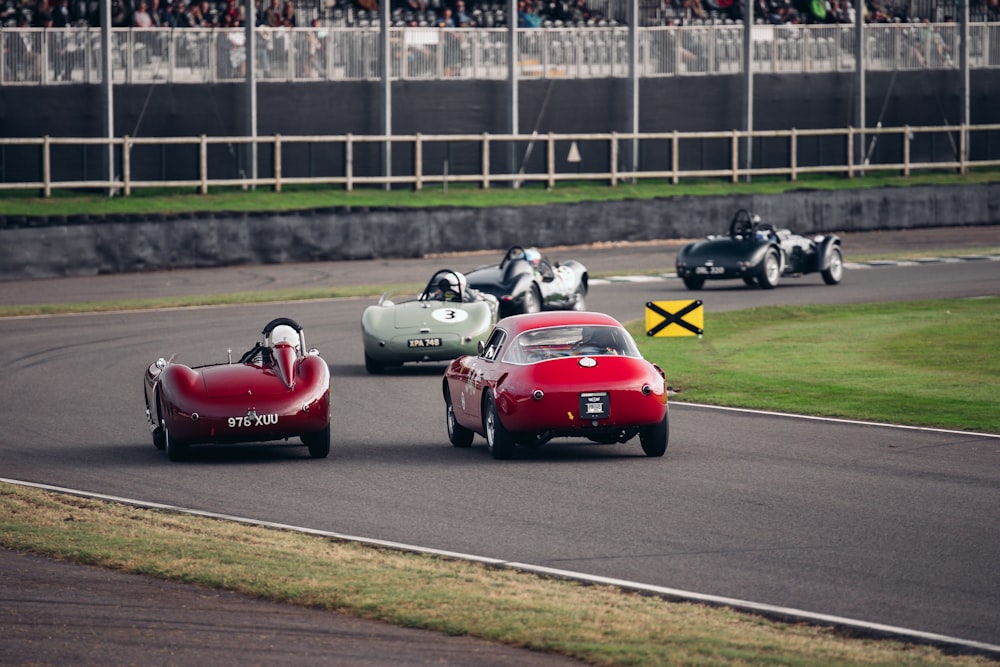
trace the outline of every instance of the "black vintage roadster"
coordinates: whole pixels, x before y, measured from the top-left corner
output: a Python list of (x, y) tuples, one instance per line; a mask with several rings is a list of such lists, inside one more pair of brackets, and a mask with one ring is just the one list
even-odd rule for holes
[(536, 312), (544, 310), (586, 310), (585, 300), (588, 289), (588, 273), (586, 267), (578, 261), (570, 260), (553, 263), (535, 247), (513, 246), (506, 251), (500, 263), (481, 266), (465, 274), (471, 287), (481, 292), (496, 296), (500, 304), (500, 316)]
[(812, 239), (761, 222), (759, 216), (745, 209), (739, 209), (731, 221), (728, 235), (711, 235), (704, 240), (685, 245), (676, 256), (676, 273), (689, 290), (700, 290), (707, 280), (740, 279), (747, 285), (770, 289), (777, 286), (782, 276), (820, 273), (826, 285), (835, 285), (841, 282), (844, 269), (840, 238), (834, 234), (818, 235)]

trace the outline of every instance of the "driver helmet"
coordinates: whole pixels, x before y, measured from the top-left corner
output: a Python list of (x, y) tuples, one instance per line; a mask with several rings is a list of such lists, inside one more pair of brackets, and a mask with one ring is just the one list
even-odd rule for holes
[(445, 300), (455, 300), (462, 301), (467, 288), (467, 280), (464, 275), (458, 272), (454, 272), (448, 274), (439, 281), (439, 287)]
[(614, 334), (607, 326), (584, 326), (581, 332), (581, 340), (577, 343), (577, 347), (584, 348), (593, 353), (615, 352), (617, 346), (614, 339)]
[(300, 340), (298, 332), (297, 333), (293, 327), (283, 324), (274, 327), (270, 333), (269, 337), (268, 346), (273, 347), (282, 344), (289, 345), (298, 350)]
[(541, 258), (541, 253), (535, 248), (529, 248), (524, 250), (524, 259), (526, 260), (534, 266), (538, 264)]

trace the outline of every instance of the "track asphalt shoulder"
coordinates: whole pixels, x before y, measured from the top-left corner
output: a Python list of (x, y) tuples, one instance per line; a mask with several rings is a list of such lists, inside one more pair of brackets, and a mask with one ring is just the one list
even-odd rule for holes
[[(86, 566), (0, 549), (0, 663), (43, 665), (202, 665), (216, 663), (251, 665), (329, 665), (376, 667), (406, 665), (546, 666), (583, 664), (563, 657), (433, 632), (409, 629), (329, 612), (264, 601), (246, 596)], [(418, 281), (435, 269), (450, 265), (460, 271), (497, 260), (500, 251), (411, 259), (219, 268), (0, 283), (0, 304), (61, 303), (102, 299), (151, 298), (182, 295), (375, 283)], [(988, 226), (842, 234), (845, 256), (906, 252), (931, 257), (942, 251), (1000, 246), (1000, 226)], [(579, 259), (594, 273), (672, 271), (675, 253), (684, 242), (672, 241), (545, 249), (554, 260)]]
[(119, 665), (170, 666), (180, 667), (216, 664), (281, 666), (337, 665), (341, 667), (396, 667), (403, 665), (510, 667), (553, 667), (583, 664), (568, 658), (429, 631), (405, 628), (331, 612), (260, 600), (243, 595), (93, 567), (76, 565), (33, 555), (0, 549), (0, 663), (7, 665), (75, 665), (79, 667)]
[[(0, 281), (0, 305), (16, 305), (66, 303), (100, 300), (153, 299), (179, 296), (417, 282), (425, 280), (439, 267), (467, 271), (480, 265), (498, 262), (505, 249), (406, 259), (252, 265), (15, 281)], [(1000, 246), (1000, 225), (987, 225), (910, 230), (841, 233), (845, 262), (852, 263), (854, 257), (901, 253), (933, 258), (939, 252)], [(661, 274), (673, 271), (677, 251), (690, 240), (675, 239), (644, 242), (617, 243), (613, 242), (583, 246), (566, 246), (543, 249), (553, 261), (578, 260), (593, 274)]]

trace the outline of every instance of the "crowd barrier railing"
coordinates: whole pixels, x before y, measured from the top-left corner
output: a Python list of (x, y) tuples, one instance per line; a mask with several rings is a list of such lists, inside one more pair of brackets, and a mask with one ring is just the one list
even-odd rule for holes
[[(0, 181), (0, 190), (36, 191), (45, 198), (60, 190), (94, 189), (127, 196), (143, 188), (191, 188), (203, 194), (214, 188), (270, 188), (278, 192), (291, 185), (322, 185), (343, 188), (404, 186), (419, 189), (465, 183), (484, 188), (537, 183), (552, 189), (565, 182), (598, 181), (610, 185), (652, 179), (673, 185), (689, 179), (716, 179), (733, 182), (760, 176), (778, 176), (794, 181), (807, 174), (826, 174), (854, 178), (879, 171), (909, 175), (922, 171), (965, 173), (969, 170), (1000, 167), (1000, 155), (990, 155), (1000, 124), (753, 131), (504, 135), (500, 134), (437, 135), (241, 136), (74, 138), (60, 137), (0, 138), (0, 157), (20, 163), (23, 173), (38, 173), (38, 178)], [(392, 155), (390, 174), (377, 166), (387, 153)], [(751, 144), (754, 159), (746, 165), (746, 144)]]
[[(113, 82), (123, 84), (240, 82), (246, 79), (246, 35), (242, 29), (112, 29), (111, 35)], [(374, 27), (257, 29), (255, 34), (256, 80), (268, 82), (341, 81), (378, 80), (381, 76), (380, 30)], [(398, 80), (507, 79), (507, 30), (502, 28), (390, 28), (391, 77)], [(0, 86), (90, 84), (102, 83), (102, 49), (99, 28), (42, 29), (4, 28), (0, 32), (3, 61), (0, 70)], [(629, 76), (628, 28), (620, 27), (519, 29), (517, 33), (517, 73), (520, 78), (585, 79)], [(710, 25), (645, 27), (638, 29), (638, 77), (703, 76), (743, 72), (743, 26), (734, 23)], [(753, 71), (775, 73), (850, 71), (855, 68), (855, 27), (849, 24), (799, 25), (754, 25), (751, 30)], [(864, 65), (870, 71), (959, 68), (960, 26), (952, 23), (867, 24), (864, 28)], [(1000, 68), (1000, 23), (974, 23), (970, 25), (970, 69)]]

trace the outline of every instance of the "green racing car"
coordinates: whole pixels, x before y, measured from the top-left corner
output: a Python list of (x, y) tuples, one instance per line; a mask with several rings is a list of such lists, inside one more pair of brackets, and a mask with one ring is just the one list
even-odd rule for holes
[(365, 309), (361, 323), (366, 371), (373, 374), (381, 373), (388, 367), (398, 367), (405, 363), (447, 361), (466, 354), (476, 354), (479, 342), (487, 337), (498, 319), (499, 303), (495, 296), (469, 288), (464, 274), (450, 269), (437, 270), (419, 295), (384, 293), (376, 304)]

